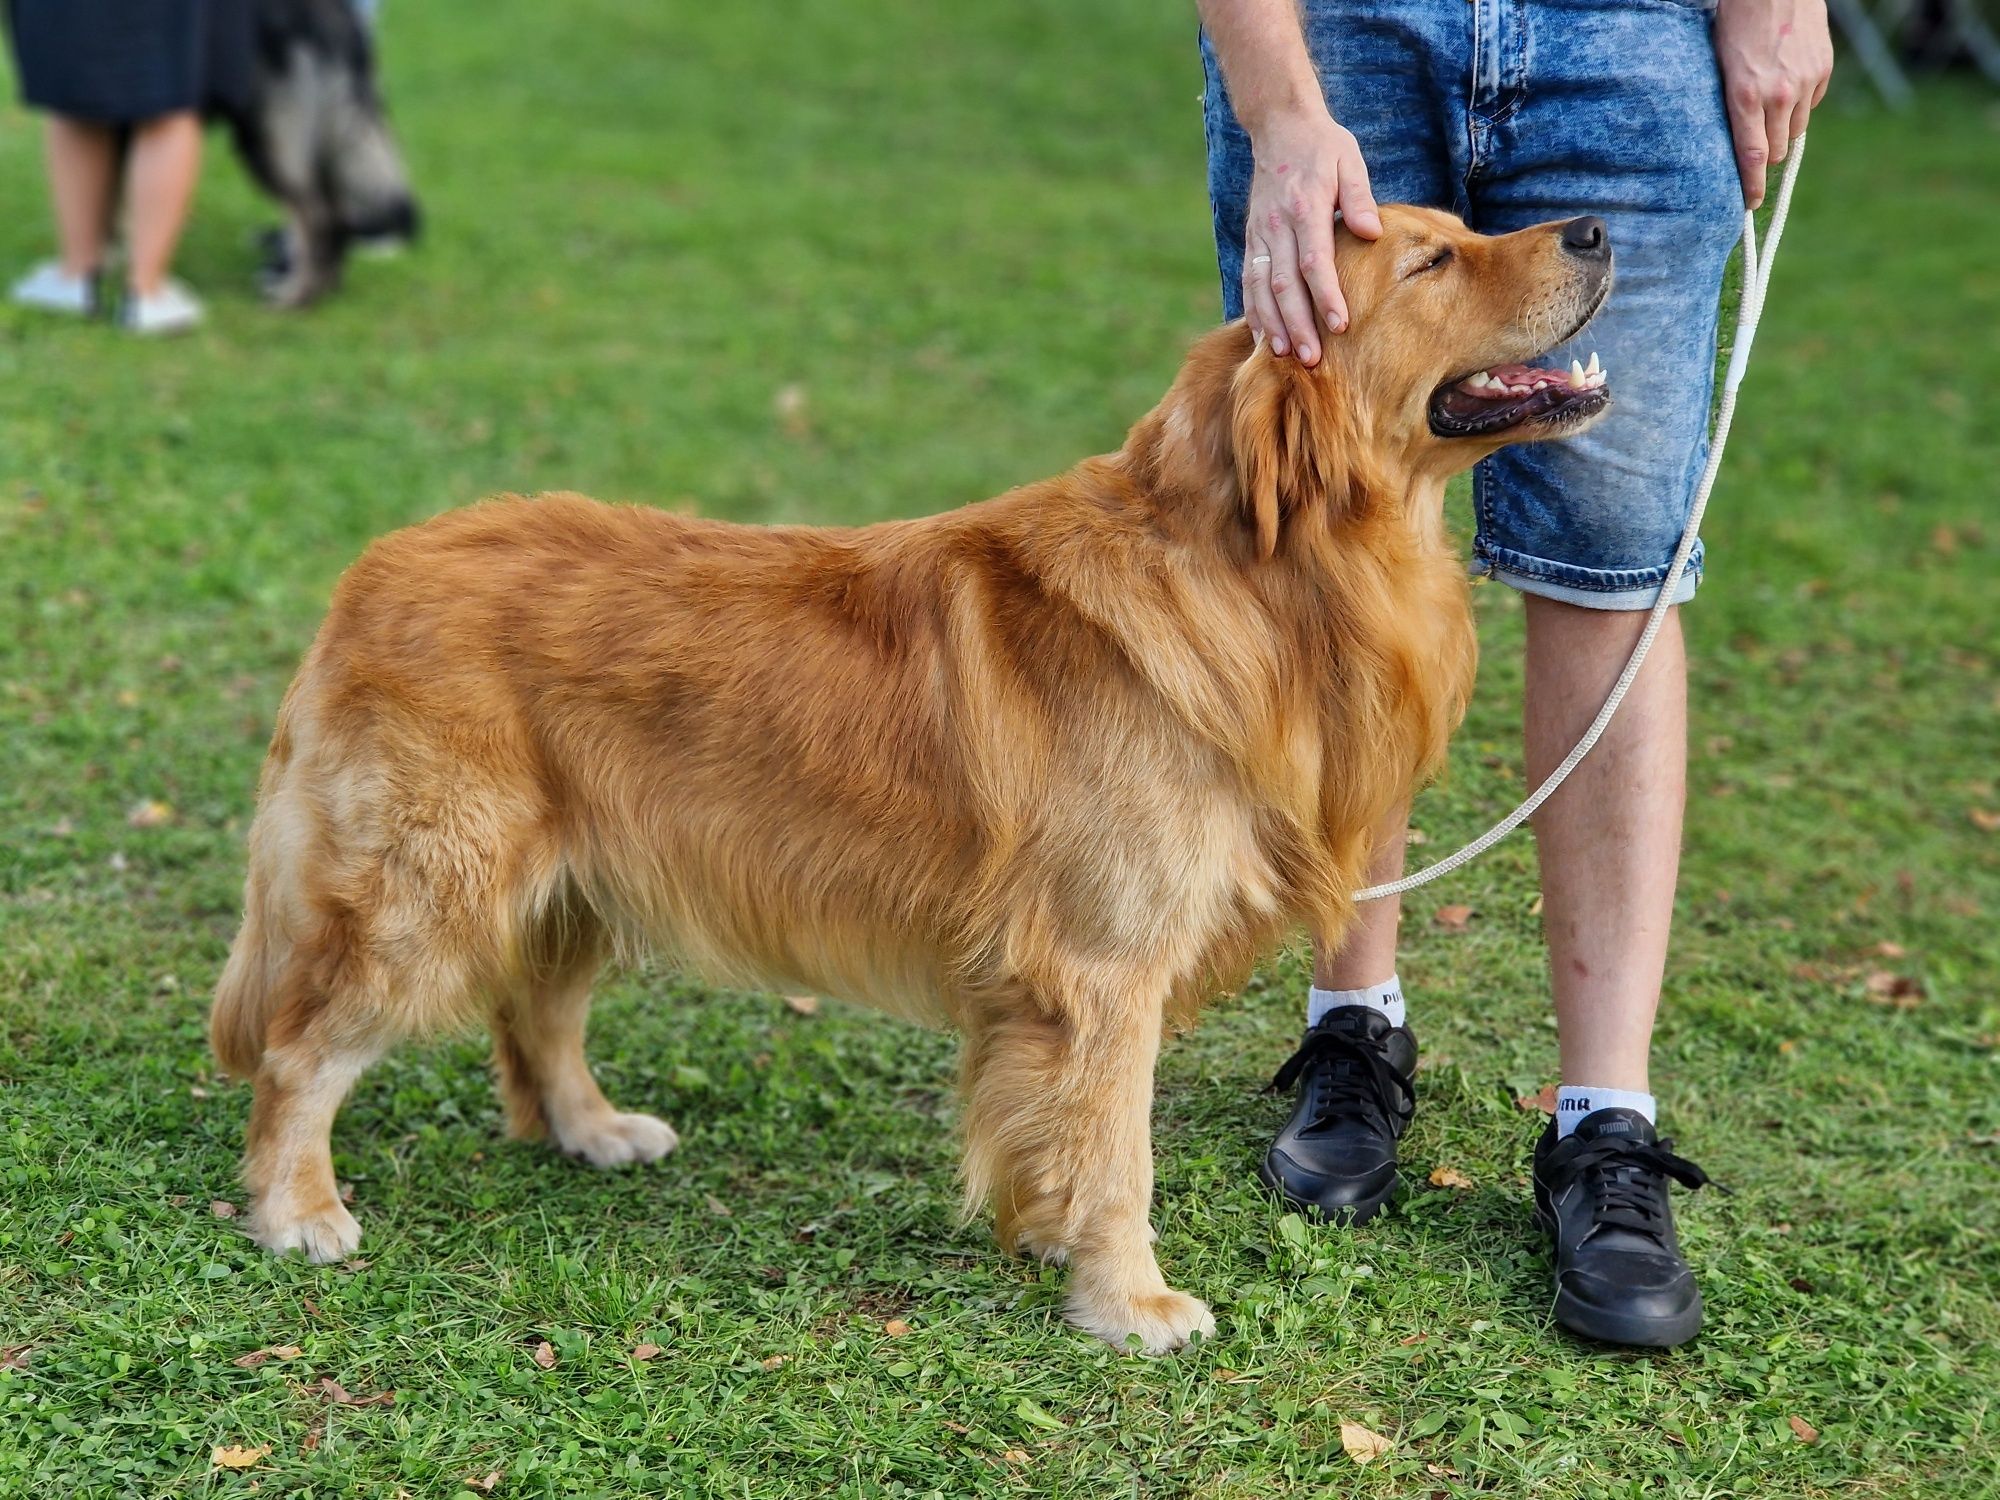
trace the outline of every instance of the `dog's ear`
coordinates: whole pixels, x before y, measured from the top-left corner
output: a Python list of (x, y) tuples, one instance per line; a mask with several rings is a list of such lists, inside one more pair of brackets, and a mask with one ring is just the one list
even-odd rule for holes
[(1260, 342), (1236, 370), (1230, 393), (1231, 441), (1240, 505), (1253, 530), (1259, 557), (1274, 557), (1282, 527), (1308, 509), (1321, 510), (1328, 520), (1348, 506), (1354, 481), (1352, 435), (1338, 373), (1327, 364), (1310, 369), (1272, 355)]

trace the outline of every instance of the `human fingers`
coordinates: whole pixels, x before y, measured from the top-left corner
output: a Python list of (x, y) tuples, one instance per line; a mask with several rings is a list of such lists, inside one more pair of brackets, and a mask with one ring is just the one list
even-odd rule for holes
[(1275, 209), (1271, 217), (1281, 220), (1265, 235), (1265, 243), (1272, 257), (1269, 286), (1289, 341), (1301, 362), (1310, 365), (1316, 362), (1319, 354), (1317, 323), (1305, 282), (1300, 270), (1298, 240), (1293, 224)]
[(1325, 327), (1334, 332), (1342, 331), (1348, 320), (1347, 306), (1339, 283), (1335, 260), (1332, 216), (1330, 211), (1322, 218), (1309, 220), (1298, 236), (1298, 267), (1310, 300), (1317, 309)]
[(1366, 164), (1358, 144), (1350, 137), (1350, 149), (1342, 153), (1338, 169), (1339, 197), (1338, 204), (1344, 221), (1352, 232), (1365, 239), (1376, 239), (1383, 231)]
[(1736, 158), (1746, 206), (1753, 210), (1761, 205), (1765, 192), (1765, 174), (1768, 161), (1768, 140), (1761, 98), (1753, 91), (1731, 94), (1729, 109)]
[(1253, 332), (1261, 334), (1270, 341), (1274, 353), (1282, 355), (1288, 352), (1289, 344), (1282, 319), (1270, 289), (1271, 255), (1261, 239), (1251, 235), (1247, 240), (1242, 277), (1243, 299), (1246, 319)]

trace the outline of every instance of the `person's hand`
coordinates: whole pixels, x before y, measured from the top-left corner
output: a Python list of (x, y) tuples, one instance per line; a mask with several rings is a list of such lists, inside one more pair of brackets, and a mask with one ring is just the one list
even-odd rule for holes
[(1805, 133), (1809, 114), (1826, 92), (1834, 60), (1825, 0), (1720, 0), (1714, 26), (1714, 41), (1746, 204), (1752, 210), (1764, 201), (1767, 165), (1785, 160), (1792, 141)]
[(1338, 333), (1348, 325), (1348, 309), (1337, 279), (1333, 249), (1336, 209), (1352, 233), (1369, 240), (1380, 236), (1381, 226), (1360, 149), (1353, 135), (1323, 111), (1274, 119), (1253, 139), (1255, 164), (1248, 206), (1242, 288), (1246, 319), (1252, 330), (1265, 336), (1276, 355), (1295, 351), (1302, 364), (1314, 365), (1320, 356), (1321, 326)]

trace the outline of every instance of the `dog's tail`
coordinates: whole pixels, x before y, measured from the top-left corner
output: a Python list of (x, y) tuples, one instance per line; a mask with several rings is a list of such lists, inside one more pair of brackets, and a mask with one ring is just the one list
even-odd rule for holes
[(268, 927), (259, 909), (261, 904), (253, 893), (243, 923), (217, 985), (210, 1017), (210, 1042), (216, 1057), (226, 1071), (238, 1077), (253, 1076), (262, 1060), (270, 1021), (280, 1001), (278, 978), (284, 959), (272, 951)]
[(284, 1000), (287, 981), (297, 963), (295, 924), (288, 915), (295, 906), (298, 853), (280, 829), (302, 823), (290, 802), (289, 765), (296, 683), (279, 711), (273, 745), (260, 782), (257, 813), (250, 830), (243, 920), (215, 989), (209, 1031), (212, 1050), (224, 1069), (237, 1077), (252, 1077), (262, 1060), (271, 1023)]

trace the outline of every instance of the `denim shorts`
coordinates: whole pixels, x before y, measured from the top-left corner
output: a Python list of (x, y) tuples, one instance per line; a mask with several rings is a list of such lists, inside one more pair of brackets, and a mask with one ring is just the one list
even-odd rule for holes
[[(1304, 0), (1306, 41), (1333, 115), (1359, 139), (1377, 200), (1450, 208), (1480, 232), (1503, 233), (1551, 219), (1594, 213), (1607, 221), (1617, 272), (1606, 308), (1557, 360), (1600, 354), (1615, 396), (1610, 414), (1579, 438), (1505, 448), (1474, 471), (1474, 568), (1528, 593), (1602, 609), (1649, 608), (1665, 578), (1705, 459), (1723, 270), (1741, 230), (1743, 204), (1711, 38), (1711, 9), (1697, 0)], [(1209, 180), (1225, 316), (1239, 317), (1244, 228), (1252, 170), (1251, 143), (1232, 111), (1212, 48), (1202, 39)], [(1692, 597), (1703, 560), (1698, 546), (1678, 596)]]

